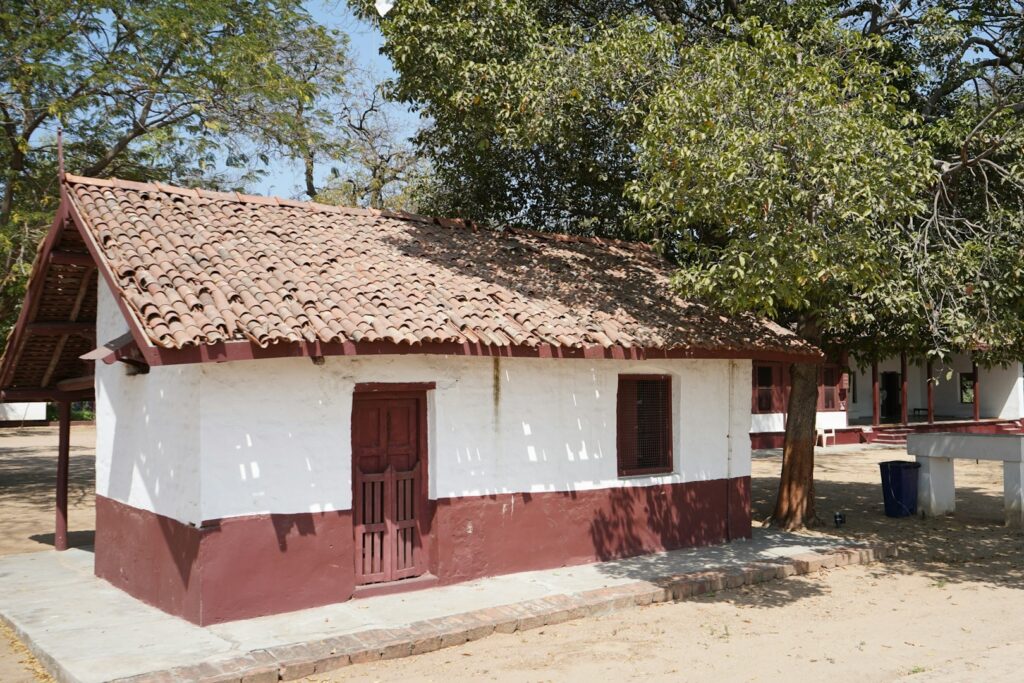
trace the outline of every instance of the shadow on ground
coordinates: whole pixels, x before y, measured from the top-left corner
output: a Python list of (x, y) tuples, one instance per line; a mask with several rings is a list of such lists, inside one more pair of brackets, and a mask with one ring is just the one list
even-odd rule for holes
[[(42, 509), (52, 510), (54, 505), (57, 461), (56, 453), (51, 457), (37, 455), (39, 450), (31, 448), (3, 448), (3, 458), (0, 470), (0, 500), (10, 497)], [(78, 454), (91, 454), (91, 448), (73, 448), (69, 462), (69, 504), (83, 503), (94, 491), (95, 457), (74, 457)]]
[[(927, 575), (938, 582), (977, 582), (1024, 590), (1024, 532), (1003, 526), (1003, 496), (964, 486), (957, 486), (957, 511), (955, 515), (936, 518), (907, 517), (891, 518), (884, 516), (880, 484), (819, 479), (815, 484), (817, 510), (824, 524), (809, 532), (814, 537), (871, 543), (895, 543), (900, 551), (898, 559), (886, 563), (885, 570)], [(754, 520), (767, 518), (772, 511), (779, 479), (772, 477), (753, 477), (752, 482), (752, 507)], [(828, 524), (837, 510), (846, 513), (846, 524), (838, 529)]]
[[(93, 552), (95, 540), (95, 530), (78, 530), (68, 532), (68, 547), (77, 548), (90, 552)], [(55, 538), (54, 533), (47, 533), (43, 534), (32, 534), (29, 539), (41, 544), (53, 546)]]

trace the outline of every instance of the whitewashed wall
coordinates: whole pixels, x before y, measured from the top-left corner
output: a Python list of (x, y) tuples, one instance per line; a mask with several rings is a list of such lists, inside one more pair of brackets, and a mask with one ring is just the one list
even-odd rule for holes
[[(96, 362), (96, 492), (100, 495), (186, 522), (200, 522), (199, 433), (199, 366), (191, 365), (152, 368), (149, 374), (128, 376), (124, 364), (107, 365)], [(99, 287), (97, 322), (97, 340), (100, 345), (127, 332), (127, 325), (108, 287), (101, 279)]]
[(991, 368), (979, 368), (980, 391), (979, 396), (979, 408), (982, 415), (1007, 419), (1019, 419), (1024, 416), (1024, 380), (1022, 380), (1022, 367), (1020, 362), (1013, 362), (1003, 366), (998, 365)]
[[(751, 415), (751, 433), (785, 432), (785, 413), (761, 413)], [(816, 415), (816, 429), (840, 429), (848, 427), (847, 413), (843, 411), (818, 411)]]
[[(152, 368), (150, 374), (127, 377), (123, 365), (97, 367), (97, 493), (186, 522), (262, 513), (297, 513), (350, 508), (352, 498), (350, 424), (353, 387), (358, 382), (437, 382), (428, 399), (430, 495), (434, 498), (516, 492), (549, 492), (717, 479), (750, 475), (750, 361), (680, 360), (646, 362), (476, 358), (408, 355), (350, 358), (330, 357), (322, 367), (302, 358)], [(618, 478), (615, 451), (616, 388), (619, 373), (661, 373), (673, 375), (674, 473), (656, 477)], [(120, 335), (125, 329), (108, 291), (101, 291), (98, 331), (101, 341)]]
[[(358, 382), (437, 382), (428, 404), (430, 492), (432, 498), (517, 492), (548, 492), (706, 480), (749, 475), (749, 362), (683, 360), (652, 362), (468, 358), (408, 355), (352, 358), (331, 357), (320, 368), (304, 358), (202, 365), (201, 458), (202, 518), (208, 519), (264, 512), (291, 513), (350, 508), (351, 504), (351, 453), (349, 432), (353, 387)], [(673, 375), (675, 473), (657, 477), (618, 478), (615, 454), (615, 416), (618, 373), (663, 373)]]
[(13, 422), (38, 421), (46, 419), (46, 402), (13, 402), (11, 403), (0, 403), (0, 422), (4, 422), (8, 421)]
[[(973, 415), (973, 403), (960, 403), (959, 378), (961, 374), (968, 374), (972, 372), (972, 362), (969, 356), (955, 355), (948, 363), (936, 368), (935, 373), (938, 379), (935, 388), (935, 411), (938, 416), (951, 416), (963, 419), (971, 419)], [(985, 372), (982, 368), (980, 379), (985, 384)], [(983, 385), (981, 393), (985, 393), (986, 389)], [(987, 417), (983, 411), (982, 416)]]

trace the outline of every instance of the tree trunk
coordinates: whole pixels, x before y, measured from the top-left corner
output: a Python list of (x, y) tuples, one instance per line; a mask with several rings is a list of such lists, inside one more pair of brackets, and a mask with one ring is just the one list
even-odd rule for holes
[(787, 530), (793, 530), (815, 525), (817, 521), (814, 496), (814, 450), (816, 439), (816, 420), (818, 389), (818, 365), (794, 364), (791, 368), (791, 387), (787, 412), (787, 419), (783, 453), (783, 462), (779, 490), (771, 525)]

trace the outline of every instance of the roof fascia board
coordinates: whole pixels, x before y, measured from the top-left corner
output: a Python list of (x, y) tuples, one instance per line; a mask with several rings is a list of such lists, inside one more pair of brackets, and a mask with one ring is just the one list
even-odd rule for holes
[(791, 352), (707, 349), (651, 349), (616, 346), (607, 347), (595, 346), (567, 348), (554, 345), (497, 347), (488, 345), (451, 342), (427, 343), (414, 345), (388, 342), (304, 342), (272, 344), (265, 347), (246, 341), (234, 341), (175, 349), (153, 347), (152, 357), (145, 358), (150, 365), (170, 365), (196, 363), (209, 363), (296, 357), (399, 355), (413, 354), (488, 357), (609, 360), (710, 359), (756, 360), (819, 364), (825, 360), (821, 354), (800, 354)]

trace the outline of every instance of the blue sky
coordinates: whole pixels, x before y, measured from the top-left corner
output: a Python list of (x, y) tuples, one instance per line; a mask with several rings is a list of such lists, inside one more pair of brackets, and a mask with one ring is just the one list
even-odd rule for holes
[[(384, 39), (375, 27), (357, 19), (351, 12), (345, 0), (309, 0), (305, 7), (315, 19), (322, 24), (342, 31), (348, 35), (350, 40), (350, 56), (358, 66), (369, 70), (382, 80), (394, 75), (390, 61), (378, 52)], [(302, 194), (302, 167), (285, 159), (273, 159), (267, 176), (260, 181), (252, 184), (248, 189), (259, 194), (292, 197)], [(414, 126), (419, 117), (409, 112), (410, 126)], [(329, 169), (325, 168), (321, 171), (325, 176)]]

